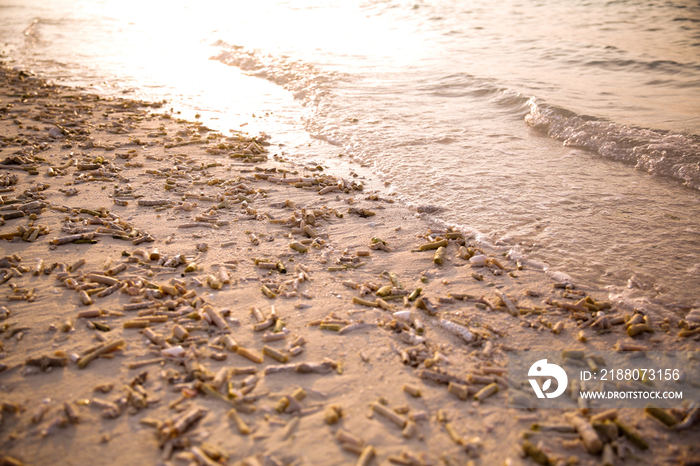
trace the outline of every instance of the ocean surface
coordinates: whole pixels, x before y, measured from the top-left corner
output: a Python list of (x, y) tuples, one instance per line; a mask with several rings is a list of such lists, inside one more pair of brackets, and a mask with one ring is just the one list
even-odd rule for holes
[(697, 1), (413, 0), (369, 0), (354, 2), (331, 0), (188, 2), (62, 0), (0, 0), (0, 53), (3, 61), (60, 83), (83, 86), (90, 92), (167, 102), (188, 119), (199, 113), (207, 124), (226, 133), (230, 129), (269, 133), (279, 152), (306, 163), (356, 162), (379, 187), (413, 205), (434, 205), (443, 208), (432, 216), (535, 266), (583, 285), (609, 290), (609, 296), (657, 311), (681, 313), (700, 304), (700, 5)]

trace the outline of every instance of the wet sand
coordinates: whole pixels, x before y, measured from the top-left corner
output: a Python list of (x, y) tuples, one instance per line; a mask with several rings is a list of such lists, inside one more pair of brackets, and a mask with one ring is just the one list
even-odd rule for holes
[[(602, 464), (600, 454), (590, 454), (578, 434), (525, 434), (535, 449), (525, 458), (523, 433), (534, 423), (569, 424), (561, 410), (508, 409), (507, 350), (619, 349), (632, 344), (654, 350), (698, 351), (698, 336), (679, 337), (679, 322), (646, 315), (647, 331), (628, 337), (625, 323), (635, 312), (606, 301), (606, 296), (565, 283), (554, 283), (544, 272), (475, 246), (458, 232), (443, 229), (379, 191), (370, 191), (357, 173), (329, 173), (326, 169), (300, 165), (290, 156), (280, 156), (272, 135), (220, 134), (194, 122), (180, 120), (166, 105), (104, 98), (47, 83), (22, 71), (0, 69), (0, 148), (1, 328), (0, 392), (2, 396), (0, 454), (24, 464), (244, 464), (248, 465), (423, 464)], [(621, 435), (609, 441), (629, 464), (679, 464), (696, 457), (698, 426), (675, 432), (637, 409), (620, 409), (616, 416), (648, 442), (650, 450), (642, 451)], [(495, 393), (478, 401), (473, 396), (489, 384)], [(584, 420), (601, 411), (582, 408)], [(687, 410), (673, 412), (680, 423)]]

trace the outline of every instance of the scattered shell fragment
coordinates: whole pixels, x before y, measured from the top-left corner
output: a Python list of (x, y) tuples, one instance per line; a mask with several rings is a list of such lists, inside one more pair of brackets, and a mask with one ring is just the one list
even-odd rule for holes
[(447, 391), (458, 397), (460, 400), (465, 401), (468, 399), (469, 393), (468, 386), (459, 384), (453, 382), (449, 382)]
[(231, 408), (227, 414), (230, 419), (235, 423), (238, 430), (241, 435), (250, 435), (251, 431), (250, 427), (245, 423), (238, 412), (235, 408)]
[(474, 339), (474, 335), (467, 328), (453, 322), (443, 319), (438, 320), (438, 325), (451, 333), (458, 336), (468, 343), (472, 342)]
[(443, 265), (445, 260), (446, 253), (446, 249), (444, 246), (440, 246), (437, 250), (434, 256), (433, 261), (435, 264), (439, 265)]
[(298, 242), (293, 242), (289, 244), (290, 248), (295, 250), (300, 253), (306, 253), (308, 250), (308, 248), (302, 244)]
[(593, 454), (597, 454), (602, 450), (603, 446), (602, 442), (592, 425), (581, 416), (573, 413), (566, 413), (565, 416), (578, 432), (584, 444), (589, 452)]
[(499, 386), (495, 383), (491, 383), (482, 389), (473, 396), (476, 401), (482, 401), (487, 398), (493, 395), (499, 391)]
[(369, 445), (363, 449), (361, 454), (356, 464), (358, 466), (368, 466), (376, 454), (374, 447)]
[(408, 421), (383, 405), (378, 403), (373, 403), (371, 406), (373, 411), (381, 415), (399, 427), (403, 429)]
[(338, 405), (334, 404), (327, 407), (324, 413), (324, 420), (327, 424), (331, 425), (337, 423), (343, 415), (343, 409)]
[(674, 427), (678, 423), (677, 419), (665, 410), (656, 406), (652, 403), (648, 403), (644, 408), (644, 412), (648, 414), (664, 424), (665, 425), (670, 428)]
[(256, 353), (249, 349), (239, 346), (236, 350), (237, 354), (242, 356), (255, 363), (259, 364), (263, 362), (263, 356), (257, 353)]

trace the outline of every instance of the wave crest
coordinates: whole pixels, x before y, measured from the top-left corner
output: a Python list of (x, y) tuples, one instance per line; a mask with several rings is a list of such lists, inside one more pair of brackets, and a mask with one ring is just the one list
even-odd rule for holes
[(585, 149), (611, 159), (634, 164), (637, 169), (643, 170), (655, 175), (667, 176), (678, 180), (688, 187), (700, 190), (700, 137), (693, 135), (685, 135), (650, 129), (632, 127), (576, 113), (563, 109), (538, 103), (534, 98), (529, 101), (530, 111), (524, 121), (534, 129), (545, 133), (551, 138), (562, 141), (567, 146)]

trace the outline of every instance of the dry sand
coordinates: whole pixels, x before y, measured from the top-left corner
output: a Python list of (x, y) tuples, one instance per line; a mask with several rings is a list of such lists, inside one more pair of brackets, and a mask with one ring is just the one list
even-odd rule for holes
[[(21, 72), (2, 68), (0, 90), (2, 255), (0, 395), (1, 399), (0, 452), (6, 464), (91, 464), (256, 465), (415, 464), (480, 465), (535, 464), (522, 454), (523, 435), (534, 421), (568, 425), (562, 411), (507, 409), (507, 374), (493, 376), (507, 365), (507, 350), (613, 349), (618, 342), (656, 349), (698, 351), (697, 337), (679, 338), (677, 324), (648, 315), (653, 332), (627, 337), (624, 325), (591, 324), (593, 312), (576, 310), (576, 302), (587, 295), (600, 305), (607, 297), (587, 290), (556, 288), (542, 271), (523, 267), (492, 250), (473, 251), (490, 259), (485, 267), (472, 267), (463, 255), (471, 240), (442, 229), (380, 192), (364, 191), (361, 177), (310, 169), (275, 155), (274, 140), (236, 133), (226, 136), (181, 119), (157, 105), (101, 98), (74, 89), (51, 85)], [(617, 417), (646, 439), (651, 449), (642, 452), (621, 436), (613, 441), (628, 456), (624, 464), (679, 464), (697, 456), (698, 427), (674, 432), (640, 410), (620, 409)], [(531, 434), (530, 442), (545, 451), (551, 464), (602, 464), (600, 455), (589, 454), (577, 434)], [(472, 376), (490, 377), (500, 391), (480, 402), (472, 396), (485, 385), (467, 383)], [(449, 237), (442, 265), (434, 263), (435, 250), (414, 252), (420, 245)], [(441, 318), (470, 331), (475, 340), (468, 342), (437, 323)], [(420, 287), (428, 301), (422, 310), (402, 296)], [(395, 311), (408, 311), (416, 318), (405, 323), (392, 317)], [(612, 305), (608, 319), (633, 313)], [(392, 297), (379, 303), (375, 291), (383, 286)], [(455, 388), (421, 377), (455, 380)], [(390, 308), (370, 307), (352, 301), (358, 298)], [(421, 391), (417, 398), (402, 389), (407, 384)], [(71, 235), (81, 240), (56, 245)], [(514, 312), (499, 296), (509, 296)], [(585, 418), (601, 410), (581, 410)], [(306, 253), (289, 247), (297, 241)], [(578, 339), (582, 327), (588, 342)]]

